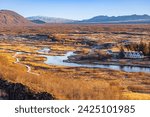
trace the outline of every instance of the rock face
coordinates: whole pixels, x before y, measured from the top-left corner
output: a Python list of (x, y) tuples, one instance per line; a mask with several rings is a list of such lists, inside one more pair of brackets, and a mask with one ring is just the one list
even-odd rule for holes
[(50, 94), (46, 92), (42, 92), (36, 93), (30, 90), (28, 89), (30, 88), (28, 88), (23, 85), (19, 83), (11, 83), (4, 80), (0, 79), (0, 90), (1, 92), (0, 99), (9, 100), (53, 100), (55, 99), (54, 96), (53, 96)]
[(29, 21), (30, 20), (25, 19), (24, 17), (20, 15), (15, 12), (8, 10), (0, 10), (0, 26), (27, 26), (34, 25), (34, 23)]

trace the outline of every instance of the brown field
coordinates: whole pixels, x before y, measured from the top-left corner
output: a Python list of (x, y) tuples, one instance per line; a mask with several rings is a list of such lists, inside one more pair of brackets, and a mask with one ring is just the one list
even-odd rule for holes
[[(150, 73), (131, 73), (106, 69), (78, 68), (80, 67), (69, 67), (49, 65), (45, 64), (44, 62), (46, 58), (38, 56), (37, 50), (43, 47), (50, 47), (51, 51), (48, 55), (62, 55), (71, 50), (74, 51), (81, 50), (82, 55), (88, 53), (90, 50), (89, 46), (81, 43), (85, 37), (92, 41), (100, 44), (106, 42), (117, 42), (123, 40), (140, 41), (142, 38), (144, 42), (150, 42), (150, 25), (71, 25), (73, 24), (55, 25), (46, 26), (24, 27), (0, 27), (0, 34), (10, 35), (31, 34), (46, 34), (50, 36), (54, 37), (58, 40), (55, 42), (51, 42), (48, 40), (38, 40), (26, 39), (28, 40), (16, 39), (11, 40), (5, 39), (0, 39), (0, 77), (11, 82), (16, 83), (21, 83), (29, 88), (34, 91), (39, 92), (47, 92), (53, 95), (58, 99), (67, 99), (71, 100), (78, 99), (98, 99), (105, 100), (103, 99), (114, 100), (119, 99), (123, 100), (138, 99), (136, 100), (143, 99), (141, 100), (150, 99)], [(15, 55), (15, 51), (21, 51), (29, 53), (27, 54), (16, 55), (20, 62), (15, 64), (16, 59), (12, 56)], [(31, 72), (39, 74), (39, 75), (32, 74), (27, 72), (25, 65), (29, 65), (31, 68)], [(13, 52), (8, 51), (13, 49)]]

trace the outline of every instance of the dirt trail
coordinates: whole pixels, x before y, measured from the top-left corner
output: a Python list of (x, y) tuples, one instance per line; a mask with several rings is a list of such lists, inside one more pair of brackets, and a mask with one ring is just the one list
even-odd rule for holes
[(31, 74), (39, 76), (38, 75), (40, 74), (36, 73), (35, 73), (31, 71), (31, 67), (29, 65), (25, 65), (21, 63), (20, 62), (18, 58), (17, 59), (17, 55), (19, 54), (17, 51), (13, 57), (14, 58), (17, 60), (13, 63), (18, 64), (25, 66), (27, 68), (27, 72)]

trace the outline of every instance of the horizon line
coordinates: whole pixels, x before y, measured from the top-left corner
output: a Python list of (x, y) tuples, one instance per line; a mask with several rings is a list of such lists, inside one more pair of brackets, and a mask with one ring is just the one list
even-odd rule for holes
[(150, 16), (150, 14), (145, 13), (143, 14), (138, 14), (134, 13), (132, 14), (128, 14), (122, 15), (124, 14), (120, 15), (105, 15), (107, 14), (103, 15), (105, 14), (101, 15), (98, 15), (92, 16), (88, 18), (77, 19), (62, 17), (52, 16), (50, 16), (46, 15), (48, 16), (44, 15), (40, 15), (42, 14), (36, 15), (25, 16), (21, 14), (16, 11), (9, 9), (0, 9), (0, 11), (11, 11), (15, 12), (20, 15), (26, 18), (33, 17), (37, 17), (35, 16), (42, 17), (54, 18), (58, 18), (72, 20), (84, 20), (89, 19), (100, 16), (114, 17), (127, 16), (139, 15), (143, 16), (141, 15), (145, 15)]

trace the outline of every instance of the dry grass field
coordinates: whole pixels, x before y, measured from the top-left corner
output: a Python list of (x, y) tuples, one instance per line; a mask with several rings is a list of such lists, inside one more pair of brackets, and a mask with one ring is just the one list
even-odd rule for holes
[[(100, 69), (76, 67), (70, 67), (50, 65), (45, 64), (44, 62), (46, 58), (38, 56), (37, 50), (44, 47), (50, 47), (51, 51), (48, 55), (62, 55), (69, 51), (74, 51), (79, 49), (85, 52), (85, 53), (89, 51), (89, 48), (82, 44), (78, 44), (75, 42), (79, 42), (86, 37), (97, 43), (112, 42), (116, 42), (127, 39), (134, 41), (140, 41), (141, 37), (145, 42), (150, 41), (150, 25), (133, 25), (129, 26), (125, 25), (69, 25), (55, 25), (35, 27), (17, 27), (12, 29), (12, 27), (6, 27), (0, 28), (0, 33), (8, 35), (33, 34), (46, 34), (55, 36), (55, 38), (59, 41), (55, 42), (51, 42), (48, 40), (44, 41), (40, 40), (20, 40), (22, 39), (14, 40), (0, 40), (0, 77), (11, 82), (16, 83), (21, 83), (27, 86), (32, 90), (38, 92), (46, 92), (50, 93), (56, 97), (56, 99), (66, 99), (73, 100), (80, 99), (78, 100), (85, 99), (87, 100), (92, 99), (98, 99), (105, 100), (103, 99), (114, 100), (119, 99), (123, 100), (138, 99), (150, 99), (150, 73), (139, 73), (141, 72), (134, 73), (130, 73), (126, 72), (107, 69)], [(29, 53), (27, 54), (16, 55), (20, 62), (15, 64), (16, 59), (13, 57), (15, 53), (19, 51)], [(39, 74), (39, 75), (28, 73), (25, 65), (29, 65), (32, 72)], [(10, 50), (14, 50), (11, 53)], [(63, 40), (63, 42), (60, 41)]]

